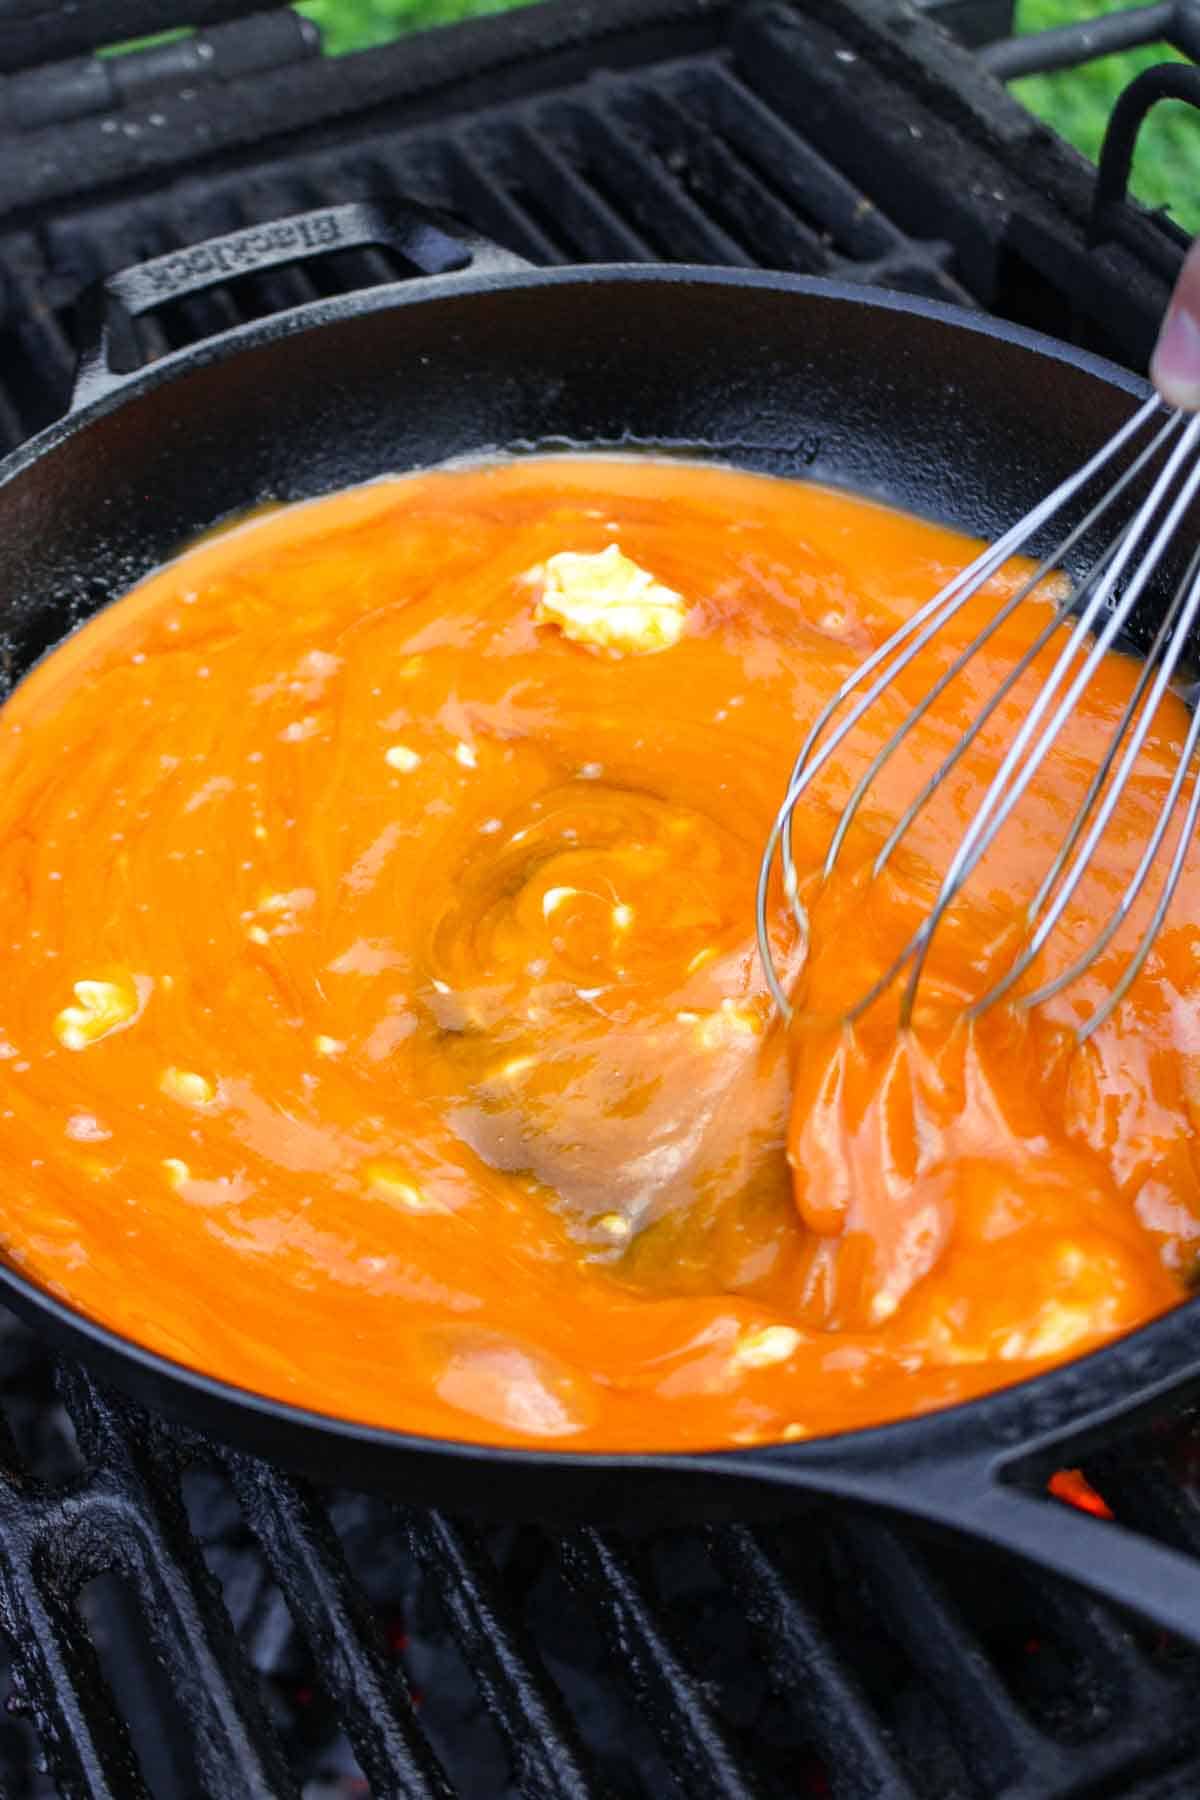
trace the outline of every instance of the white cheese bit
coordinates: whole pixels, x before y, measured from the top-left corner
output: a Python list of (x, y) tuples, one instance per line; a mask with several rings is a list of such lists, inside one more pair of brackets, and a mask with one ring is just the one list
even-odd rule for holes
[(73, 983), (73, 991), (79, 1004), (65, 1008), (54, 1018), (53, 1029), (60, 1043), (69, 1050), (80, 1051), (96, 1043), (111, 1032), (132, 1021), (138, 1010), (139, 993), (133, 981), (84, 980)]
[(86, 1113), (77, 1113), (70, 1116), (66, 1126), (66, 1135), (72, 1140), (82, 1142), (99, 1142), (111, 1138), (112, 1134), (94, 1115)]
[(687, 607), (681, 595), (656, 581), (652, 575), (623, 554), (615, 542), (599, 553), (561, 552), (551, 556), (540, 570), (530, 572), (532, 580), (540, 578), (541, 591), (534, 610), (535, 623), (556, 625), (568, 639), (616, 655), (656, 653), (673, 647), (681, 636)]
[(389, 747), (385, 752), (385, 761), (391, 768), (406, 773), (411, 772), (419, 766), (421, 759), (419, 753), (405, 745), (397, 744)]
[(300, 742), (312, 738), (317, 732), (319, 728), (318, 719), (311, 717), (307, 717), (300, 720), (289, 723), (279, 735), (281, 741), (290, 742)]
[(164, 1071), (159, 1084), (162, 1092), (184, 1104), (195, 1106), (209, 1105), (215, 1097), (215, 1087), (207, 1078), (198, 1073), (171, 1066)]
[[(1100, 1332), (1111, 1332), (1114, 1328), (1114, 1303), (1110, 1295), (1088, 1304), (1070, 1300), (1046, 1299), (1022, 1327), (1006, 1336), (999, 1348), (999, 1355), (1004, 1361), (1023, 1360), (1062, 1354), (1088, 1337)], [(1082, 1262), (1082, 1254), (1076, 1249), (1073, 1256), (1068, 1252), (1059, 1258), (1065, 1280), (1074, 1272), (1069, 1265), (1076, 1257)]]
[(785, 1361), (794, 1353), (802, 1341), (801, 1333), (793, 1328), (780, 1325), (752, 1328), (741, 1335), (734, 1349), (733, 1360), (741, 1368), (760, 1369)]

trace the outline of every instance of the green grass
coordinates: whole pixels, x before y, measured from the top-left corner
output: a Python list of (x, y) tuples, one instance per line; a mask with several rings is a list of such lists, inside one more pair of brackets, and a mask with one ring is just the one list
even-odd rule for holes
[(326, 47), (333, 55), (392, 40), (398, 32), (457, 22), (461, 19), (506, 11), (530, 0), (301, 0), (296, 9), (321, 25)]
[[(1161, 45), (1102, 59), (1086, 67), (1027, 79), (1011, 84), (1014, 95), (1094, 160), (1097, 156), (1112, 103), (1131, 78), (1143, 68), (1168, 60), (1181, 60), (1173, 50)], [(1200, 114), (1180, 102), (1160, 102), (1149, 116), (1139, 137), (1132, 187), (1137, 196), (1151, 206), (1168, 208), (1173, 218), (1191, 233), (1200, 230)], [(1018, 0), (1018, 25), (1023, 32), (1046, 29), (1117, 10), (1122, 0)]]

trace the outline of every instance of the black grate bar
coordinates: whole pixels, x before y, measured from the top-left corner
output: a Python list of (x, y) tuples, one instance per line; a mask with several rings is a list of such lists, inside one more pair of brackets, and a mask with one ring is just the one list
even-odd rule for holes
[[(1061, 1644), (1069, 1648), (1074, 1668), (1099, 1675), (1114, 1717), (1105, 1744), (1127, 1754), (1129, 1745), (1120, 1741), (1131, 1729), (1135, 1735), (1147, 1710), (1152, 1713), (1168, 1702), (1167, 1681), (1138, 1649), (1130, 1628), (1121, 1617), (1075, 1587), (1040, 1581), (1022, 1571), (1013, 1571), (1027, 1599), (1027, 1617), (1037, 1620), (1038, 1632), (1052, 1632)], [(1188, 1657), (1194, 1672), (1194, 1653)]]
[(4, 451), (17, 447), (28, 434), (15, 402), (0, 384), (0, 444)]
[(320, 42), (316, 27), (290, 10), (256, 14), (253, 19), (214, 28), (116, 56), (74, 58), (0, 78), (0, 129), (17, 133), (37, 130), (91, 114), (116, 112), (177, 88), (233, 80), (319, 53)]
[(507, 248), (538, 263), (560, 263), (567, 260), (564, 249), (496, 183), (493, 173), (476, 148), (472, 132), (460, 131), (450, 137), (443, 150), (443, 169), (454, 207), (474, 219)]
[(962, 1750), (987, 1792), (995, 1793), (1035, 1771), (1043, 1785), (1033, 1791), (1049, 1795), (1067, 1791), (1069, 1768), (1057, 1746), (1044, 1739), (1017, 1708), (983, 1648), (929, 1567), (924, 1564), (910, 1544), (888, 1525), (858, 1517), (841, 1523), (838, 1533), (867, 1578), (871, 1598), (895, 1639), (930, 1680), (941, 1706), (954, 1721)]
[(532, 1800), (595, 1800), (596, 1791), (584, 1771), (588, 1758), (565, 1708), (545, 1672), (541, 1660), (502, 1591), (495, 1568), (473, 1532), (438, 1513), (407, 1515), (406, 1522), (414, 1553), (436, 1583), (460, 1646), (481, 1687), (490, 1713), (510, 1752), (520, 1791)]
[(67, 379), (73, 376), (76, 363), (76, 352), (59, 321), (32, 277), (23, 272), (14, 278), (13, 287), (12, 311), (20, 320), (20, 334), (28, 353), (55, 378)]
[(826, 1766), (834, 1800), (918, 1800), (897, 1760), (894, 1748), (845, 1662), (834, 1650), (831, 1634), (804, 1603), (763, 1544), (760, 1534), (749, 1528), (732, 1526), (711, 1534), (715, 1558), (744, 1605), (760, 1656), (770, 1671), (776, 1691), (797, 1708)]
[(615, 1669), (625, 1678), (665, 1751), (673, 1776), (686, 1800), (763, 1800), (755, 1778), (746, 1774), (733, 1743), (711, 1707), (702, 1686), (675, 1651), (628, 1553), (617, 1547), (615, 1540), (588, 1528), (563, 1539), (559, 1549), (564, 1570), (573, 1588), (593, 1607), (604, 1625)]
[(617, 260), (648, 261), (654, 259), (650, 244), (586, 180), (539, 125), (536, 110), (530, 109), (514, 130), (509, 141), (513, 171), (519, 175), (522, 203), (528, 206), (532, 195), (559, 221), (559, 228), (569, 241), (569, 248), (585, 260)]
[[(1078, 1796), (1097, 1794), (1126, 1795), (1142, 1762), (1148, 1721), (1175, 1715), (1180, 1694), (1194, 1695), (1198, 1662), (1194, 1652), (1173, 1646), (1161, 1670), (1139, 1647), (1132, 1630), (1123, 1619), (1071, 1584), (1041, 1581), (1020, 1568), (1013, 1570), (1017, 1589), (1025, 1596), (1025, 1612), (1039, 1634), (1051, 1633), (1068, 1655), (1078, 1691), (1068, 1706), (1073, 1726), (1088, 1722), (1086, 1740), (1059, 1754), (1061, 1786), (1026, 1785), (1013, 1800), (1042, 1800), (1046, 1791), (1073, 1800)], [(1198, 1728), (1193, 1712), (1182, 1716), (1166, 1757), (1159, 1750), (1159, 1761), (1196, 1756)], [(1159, 1649), (1168, 1649), (1169, 1639), (1159, 1633)]]
[[(84, 1794), (106, 1797), (114, 1747), (96, 1732), (95, 1656), (90, 1650), (80, 1664), (82, 1631), (78, 1617), (66, 1610), (85, 1581), (102, 1570), (118, 1568), (137, 1594), (140, 1619), (183, 1704), (194, 1761), (214, 1792), (235, 1792), (246, 1800), (292, 1800), (296, 1790), (261, 1708), (226, 1614), (196, 1555), (177, 1501), (168, 1499), (165, 1484), (150, 1490), (128, 1464), (120, 1472), (112, 1465), (79, 1492), (44, 1501), (28, 1492), (17, 1507), (9, 1497), (0, 1513), (0, 1534), (7, 1563), (7, 1629), (33, 1632), (42, 1671), (52, 1683), (53, 1710), (42, 1729), (82, 1774)], [(59, 1676), (75, 1677), (76, 1704), (63, 1705)], [(111, 1790), (118, 1800), (130, 1791), (120, 1771)], [(164, 1514), (170, 1509), (179, 1515), (164, 1529)]]
[(286, 0), (190, 0), (177, 8), (178, 17), (164, 16), (163, 0), (73, 0), (69, 6), (43, 0), (0, 0), (0, 70), (28, 68), (80, 52), (152, 34), (177, 24), (201, 28), (283, 4)]
[[(103, 236), (99, 241), (85, 229), (73, 230), (75, 260), (80, 267), (87, 269), (87, 281), (94, 280), (116, 269), (164, 254), (178, 247), (179, 239), (164, 213), (157, 208), (132, 208), (118, 231)], [(175, 346), (160, 313), (147, 313), (136, 321), (135, 337), (147, 361), (168, 353)], [(73, 372), (73, 358), (69, 366)]]
[[(79, 1518), (79, 1546), (86, 1555), (97, 1537), (106, 1545), (107, 1555), (127, 1577), (138, 1595), (140, 1619), (159, 1657), (188, 1672), (182, 1710), (196, 1763), (215, 1792), (236, 1790), (248, 1800), (277, 1800), (293, 1788), (281, 1752), (250, 1684), (231, 1684), (226, 1676), (235, 1639), (216, 1591), (204, 1580), (180, 1513), (173, 1530), (162, 1530), (163, 1497), (152, 1503), (148, 1486), (118, 1492), (99, 1507), (91, 1495)], [(196, 1563), (190, 1581), (185, 1573), (184, 1555)]]
[(714, 63), (702, 66), (684, 63), (669, 72), (667, 84), (680, 102), (696, 113), (698, 123), (714, 125), (750, 164), (756, 179), (773, 189), (788, 205), (820, 231), (828, 233), (835, 246), (846, 255), (863, 260), (879, 258), (909, 241), (863, 194), (770, 109), (725, 65)]
[(35, 1579), (27, 1556), (22, 1518), (12, 1518), (10, 1506), (0, 1506), (0, 1617), (16, 1653), (13, 1669), (13, 1697), (16, 1705), (36, 1723), (52, 1774), (63, 1793), (92, 1800), (150, 1800), (126, 1730), (118, 1717), (93, 1648), (72, 1609), (46, 1594)]
[(434, 145), (422, 139), (394, 140), (372, 140), (367, 151), (352, 161), (321, 165), (335, 181), (342, 180), (342, 198), (370, 199), (393, 197), (436, 206), (449, 206), (449, 197), (445, 191), (442, 159)]
[(1074, 67), (1101, 57), (1176, 37), (1179, 23), (1187, 19), (1187, 9), (1177, 4), (1177, 0), (1158, 0), (1157, 4), (1123, 8), (1111, 14), (996, 42), (983, 47), (979, 53), (981, 63), (998, 79), (1004, 81)]
[(742, 157), (714, 131), (704, 126), (699, 130), (682, 105), (667, 94), (624, 85), (613, 96), (613, 108), (652, 141), (661, 159), (710, 217), (738, 238), (760, 264), (811, 273), (823, 272), (831, 261), (831, 243), (774, 195), (747, 166)]
[(204, 1564), (183, 1507), (173, 1453), (167, 1463), (153, 1455), (156, 1433), (144, 1415), (121, 1402), (113, 1402), (76, 1366), (62, 1369), (61, 1386), (84, 1452), (97, 1471), (86, 1488), (63, 1499), (33, 1505), (26, 1495), (24, 1520), (36, 1567), (39, 1557), (57, 1589), (75, 1589), (94, 1574), (113, 1568), (128, 1578), (158, 1657), (182, 1701), (197, 1768), (215, 1793), (237, 1792), (240, 1800), (290, 1800), (295, 1786), (259, 1699), (258, 1690), (217, 1587)]
[(543, 115), (555, 132), (568, 134), (585, 178), (628, 217), (649, 245), (668, 260), (703, 261), (747, 267), (754, 262), (744, 246), (707, 215), (649, 148), (632, 138), (626, 123), (613, 115), (607, 102), (615, 83), (596, 83), (589, 106), (569, 101), (547, 106)]
[(1143, 1446), (1140, 1453), (1130, 1454), (1128, 1445), (1109, 1455), (1100, 1454), (1088, 1467), (1095, 1484), (1117, 1518), (1189, 1554), (1200, 1555), (1200, 1511), (1190, 1489), (1150, 1447)]
[(416, 1722), (404, 1672), (387, 1664), (371, 1615), (351, 1579), (326, 1515), (299, 1484), (252, 1458), (231, 1454), (225, 1462), (237, 1497), (287, 1603), (308, 1642), (321, 1677), (334, 1698), (362, 1768), (375, 1793), (410, 1800), (452, 1800), (452, 1790)]

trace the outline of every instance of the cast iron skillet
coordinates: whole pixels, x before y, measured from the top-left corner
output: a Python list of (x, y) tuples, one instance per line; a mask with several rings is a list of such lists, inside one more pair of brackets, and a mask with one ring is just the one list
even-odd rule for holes
[[(10, 680), (67, 630), (205, 528), (267, 496), (291, 500), (480, 449), (548, 444), (705, 448), (750, 467), (846, 485), (987, 535), (998, 532), (1097, 445), (1147, 391), (1129, 374), (1061, 344), (941, 305), (785, 276), (669, 265), (532, 270), (425, 215), (350, 206), (231, 235), (110, 279), (70, 414), (0, 465), (0, 645)], [(103, 1329), (3, 1264), (0, 1281), (15, 1308), (152, 1406), (315, 1474), (461, 1510), (634, 1525), (791, 1512), (818, 1495), (894, 1510), (1011, 1548), (1200, 1641), (1200, 1563), (1044, 1498), (1046, 1474), (1169, 1397), (1174, 1406), (1200, 1386), (1200, 1328), (1195, 1301), (1116, 1344), (1020, 1386), (925, 1417), (806, 1443), (700, 1454), (589, 1454), (501, 1449), (415, 1437), (305, 1411), (207, 1378)], [(309, 305), (188, 348), (131, 377), (116, 371), (132, 316), (242, 273), (364, 243), (384, 243), (427, 278)]]

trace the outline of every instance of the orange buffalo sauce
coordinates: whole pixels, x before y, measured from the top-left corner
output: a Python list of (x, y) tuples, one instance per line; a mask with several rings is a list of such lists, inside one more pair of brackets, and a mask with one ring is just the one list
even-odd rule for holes
[[(774, 929), (798, 1008), (790, 1036), (772, 1017), (752, 939), (758, 853), (804, 729), (844, 674), (971, 552), (961, 537), (841, 494), (688, 464), (564, 457), (389, 481), (250, 523), (189, 552), (90, 623), (31, 674), (0, 713), (0, 1231), (15, 1264), (107, 1325), (213, 1375), (316, 1409), (425, 1433), (568, 1448), (672, 1448), (800, 1438), (934, 1407), (1005, 1383), (1127, 1330), (1182, 1298), (1200, 1234), (1193, 1118), (1200, 1047), (1197, 870), (1191, 865), (1161, 941), (1124, 1005), (1084, 1050), (1072, 1035), (1146, 919), (1139, 909), (1089, 978), (1031, 1016), (1006, 1006), (963, 1028), (957, 1000), (1011, 949), (1013, 920), (1049, 862), (1134, 676), (1113, 656), (1056, 754), (935, 942), (914, 1031), (898, 1038), (891, 999), (850, 1035), (834, 1023), (918, 918), (1045, 663), (1037, 666), (931, 806), (880, 883), (865, 885), (863, 864), (964, 717), (1046, 619), (1046, 599), (1024, 604), (951, 706), (926, 722), (871, 796), (826, 889), (805, 878), (812, 942), (796, 943), (776, 896)], [(1182, 703), (1157, 723), (1136, 781), (1039, 977), (1079, 951), (1132, 868), (1186, 725)], [(853, 738), (796, 822), (801, 870), (820, 859), (835, 809), (902, 705), (894, 695)], [(911, 698), (948, 659), (944, 643), (904, 678)]]

